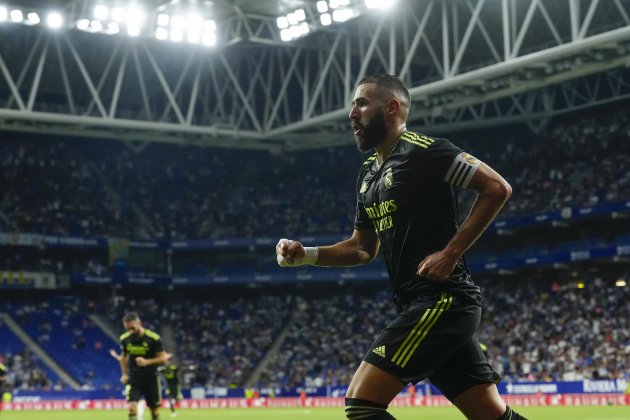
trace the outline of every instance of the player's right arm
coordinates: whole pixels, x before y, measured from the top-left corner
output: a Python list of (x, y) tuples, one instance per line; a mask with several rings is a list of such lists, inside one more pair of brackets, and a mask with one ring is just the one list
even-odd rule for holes
[(119, 361), (121, 369), (121, 383), (126, 384), (128, 380), (128, 371), (127, 373), (128, 365), (128, 361), (129, 355), (123, 351), (120, 357)]
[(309, 247), (305, 247), (298, 241), (294, 241), (287, 239), (281, 239), (276, 246), (276, 251), (278, 264), (283, 267), (290, 266), (313, 265), (329, 267), (345, 267), (363, 265), (367, 264), (373, 260), (377, 253), (379, 248), (379, 239), (373, 229), (355, 229), (350, 238), (330, 246)]

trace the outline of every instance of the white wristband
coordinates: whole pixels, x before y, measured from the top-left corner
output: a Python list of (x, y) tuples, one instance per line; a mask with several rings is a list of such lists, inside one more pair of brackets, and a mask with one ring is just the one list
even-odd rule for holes
[(301, 262), (305, 265), (312, 265), (316, 264), (318, 257), (318, 248), (316, 247), (304, 247), (305, 255), (306, 256), (301, 259), (302, 261)]

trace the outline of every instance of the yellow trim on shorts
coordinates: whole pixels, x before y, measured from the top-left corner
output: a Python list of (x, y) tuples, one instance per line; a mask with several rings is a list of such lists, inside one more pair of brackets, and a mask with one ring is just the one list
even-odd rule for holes
[(427, 309), (420, 320), (415, 326), (398, 349), (392, 359), (393, 362), (403, 368), (404, 368), (420, 344), (445, 310), (449, 310), (452, 305), (452, 296), (448, 293), (443, 293), (433, 309)]

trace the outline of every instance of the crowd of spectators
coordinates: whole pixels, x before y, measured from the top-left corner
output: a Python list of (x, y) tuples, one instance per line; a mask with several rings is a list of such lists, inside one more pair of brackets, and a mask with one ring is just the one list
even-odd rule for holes
[(566, 284), (556, 282), (543, 286), (533, 282), (525, 282), (521, 285), (508, 288), (489, 283), (484, 289), (486, 307), (482, 323), (480, 338), (488, 347), (488, 352), (494, 368), (502, 374), (506, 380), (534, 381), (598, 379), (623, 379), (630, 367), (630, 289), (626, 287), (616, 287), (606, 283), (602, 278), (594, 278), (583, 283), (585, 288), (576, 287), (577, 282)]
[[(361, 359), (379, 332), (396, 315), (390, 294), (373, 285), (369, 291), (359, 285), (345, 285), (337, 291), (305, 290), (265, 292), (234, 297), (217, 297), (202, 300), (191, 296), (169, 299), (164, 295), (159, 298), (132, 298), (121, 295), (97, 302), (85, 299), (76, 299), (75, 308), (104, 315), (117, 328), (123, 313), (132, 310), (139, 311), (145, 325), (159, 333), (165, 328), (171, 328), (173, 342), (164, 341), (166, 350), (173, 352), (180, 367), (184, 387), (202, 386), (228, 388), (243, 388), (251, 378), (259, 388), (334, 386), (348, 384)], [(600, 277), (585, 280), (563, 281), (483, 279), (479, 281), (484, 297), (484, 313), (478, 334), (480, 341), (486, 345), (491, 364), (508, 382), (624, 378), (630, 367), (630, 288), (614, 286)], [(37, 387), (49, 389), (54, 385), (32, 361), (33, 357), (25, 351), (8, 359), (12, 384), (17, 387)], [(92, 326), (72, 327), (69, 334), (55, 324), (56, 344), (73, 355), (82, 349), (105, 351), (113, 342), (94, 343), (87, 333)], [(53, 351), (48, 344), (52, 323), (43, 323), (37, 331), (26, 328), (47, 351)], [(102, 376), (107, 372), (117, 375), (116, 365), (111, 359), (103, 366), (93, 365), (94, 376)], [(57, 306), (48, 311), (69, 319), (75, 311), (66, 305), (64, 310)], [(110, 387), (110, 383), (95, 377), (92, 383)], [(23, 318), (34, 311), (28, 310), (14, 315)], [(89, 365), (90, 359), (86, 353), (81, 356)], [(46, 305), (40, 304), (37, 311), (45, 311)], [(256, 367), (261, 363), (261, 370), (254, 375)], [(49, 353), (57, 358), (59, 351)]]
[[(173, 330), (176, 349), (175, 358), (180, 364), (185, 386), (243, 387), (253, 370), (275, 341), (292, 311), (293, 296), (264, 296), (240, 297), (228, 301), (202, 302), (179, 301), (166, 305), (160, 303), (155, 299), (130, 299), (120, 296), (111, 299), (106, 310), (106, 315), (117, 326), (125, 312), (136, 311), (141, 314), (144, 325), (160, 334), (165, 325)], [(168, 348), (169, 343), (164, 343), (167, 351), (175, 351)]]
[[(339, 233), (351, 231), (354, 215), (356, 174), (364, 156), (351, 145), (325, 149), (274, 155), (259, 151), (216, 149), (153, 144), (138, 152), (118, 142), (79, 142), (75, 140), (25, 139), (2, 140), (0, 182), (4, 186), (0, 200), (0, 231), (115, 236), (152, 239), (216, 238)], [(627, 157), (630, 153), (630, 120), (626, 110), (611, 112), (603, 109), (598, 116), (582, 117), (572, 116), (553, 122), (535, 136), (524, 127), (452, 134), (448, 136), (458, 145), (496, 168), (513, 185), (514, 193), (500, 217), (509, 217), (629, 198), (630, 173)]]
[(60, 390), (65, 387), (62, 381), (55, 382), (49, 378), (49, 376), (45, 369), (41, 366), (42, 362), (26, 348), (19, 352), (12, 354), (8, 353), (0, 357), (0, 362), (4, 364), (7, 368), (7, 388), (13, 390)]

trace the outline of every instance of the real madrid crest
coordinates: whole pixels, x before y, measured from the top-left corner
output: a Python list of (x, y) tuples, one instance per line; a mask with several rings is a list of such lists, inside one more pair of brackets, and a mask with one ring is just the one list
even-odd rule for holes
[(385, 190), (387, 190), (393, 187), (394, 183), (392, 169), (391, 167), (385, 171), (384, 182)]
[(368, 185), (366, 181), (363, 181), (361, 185), (359, 193), (360, 192), (362, 194), (366, 192), (368, 187)]

